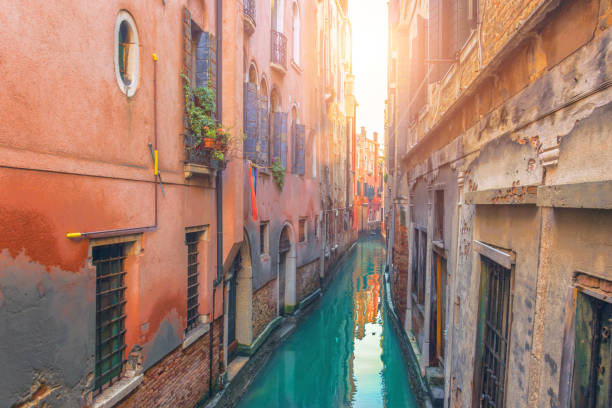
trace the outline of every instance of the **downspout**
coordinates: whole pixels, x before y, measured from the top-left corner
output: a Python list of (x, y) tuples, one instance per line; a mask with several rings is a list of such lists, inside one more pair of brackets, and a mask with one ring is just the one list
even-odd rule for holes
[[(213, 361), (213, 348), (214, 334), (215, 312), (215, 297), (217, 286), (223, 282), (223, 231), (222, 192), (222, 170), (218, 168), (216, 176), (216, 211), (217, 245), (217, 276), (213, 283), (212, 312), (212, 318), (209, 342), (209, 394), (212, 395)], [(216, 103), (216, 118), (218, 122), (222, 122), (222, 19), (222, 0), (216, 0), (216, 22), (215, 26), (217, 37), (216, 41), (217, 47)], [(224, 288), (222, 287), (223, 304), (224, 304), (225, 294)], [(222, 337), (220, 335), (220, 345), (222, 341)]]
[(154, 131), (154, 144), (148, 144), (153, 161), (154, 167), (155, 190), (154, 195), (154, 224), (149, 226), (130, 228), (112, 229), (84, 232), (67, 232), (65, 237), (71, 240), (90, 239), (128, 235), (156, 231), (158, 226), (158, 188), (161, 187), (162, 194), (164, 194), (161, 173), (159, 170), (158, 155), (158, 127), (157, 112), (158, 108), (157, 87), (157, 64), (158, 58), (157, 54), (152, 54), (154, 65), (153, 85), (154, 97), (153, 103)]

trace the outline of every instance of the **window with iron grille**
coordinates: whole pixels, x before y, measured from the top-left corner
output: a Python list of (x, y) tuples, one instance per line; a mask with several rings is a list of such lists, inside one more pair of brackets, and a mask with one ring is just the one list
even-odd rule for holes
[(269, 222), (263, 220), (260, 224), (260, 254), (265, 254), (269, 253), (269, 234), (268, 232)]
[(612, 304), (598, 299), (585, 293), (579, 292), (576, 297), (575, 344), (572, 386), (572, 395), (570, 407), (578, 407), (591, 408), (612, 406), (612, 343), (611, 339), (612, 333)]
[(199, 243), (202, 232), (198, 231), (199, 232), (190, 232), (186, 233), (186, 242), (188, 254), (187, 283), (187, 326), (185, 331), (187, 332), (193, 329), (198, 323), (199, 314), (198, 310), (199, 306), (199, 284), (198, 280), (199, 270)]
[(503, 407), (505, 403), (505, 384), (507, 368), (507, 358), (510, 338), (511, 302), (511, 271), (498, 264), (485, 256), (481, 256), (481, 284), (477, 348), (477, 355), (479, 359), (479, 367), (475, 371), (475, 384), (477, 384), (477, 395), (480, 401), (479, 406), (484, 407)]
[(126, 331), (125, 326), (125, 277), (124, 262), (126, 255), (126, 244), (107, 245), (92, 247), (92, 260), (96, 270), (96, 352), (94, 393), (98, 393), (109, 386), (121, 377), (124, 362), (125, 338)]
[(319, 235), (319, 223), (320, 225), (319, 219), (319, 215), (315, 216), (314, 227), (314, 235), (315, 239), (318, 239)]
[(305, 242), (307, 238), (307, 229), (306, 231), (307, 223), (307, 218), (303, 218), (299, 220), (299, 242)]

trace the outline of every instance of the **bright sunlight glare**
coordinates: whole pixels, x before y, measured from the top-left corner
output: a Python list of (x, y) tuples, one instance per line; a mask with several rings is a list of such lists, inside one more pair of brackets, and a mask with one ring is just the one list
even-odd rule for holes
[(353, 71), (355, 75), (355, 94), (358, 105), (357, 112), (357, 129), (359, 133), (361, 125), (365, 127), (370, 139), (375, 131), (379, 133), (379, 143), (384, 141), (384, 109), (387, 92), (388, 19), (387, 18), (388, 8), (386, 0), (354, 0), (350, 2), (349, 10), (353, 31)]

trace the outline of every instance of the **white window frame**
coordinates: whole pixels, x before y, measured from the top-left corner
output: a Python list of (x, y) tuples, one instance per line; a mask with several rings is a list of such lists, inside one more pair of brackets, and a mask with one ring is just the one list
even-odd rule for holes
[[(114, 33), (114, 60), (116, 79), (120, 89), (129, 97), (132, 97), (135, 93), (138, 86), (140, 73), (139, 38), (137, 28), (133, 18), (127, 10), (121, 10), (118, 14), (115, 22)], [(130, 48), (128, 67), (130, 68), (130, 75), (132, 78), (131, 82), (127, 84), (122, 80), (119, 63), (119, 39), (120, 27), (123, 22), (127, 23), (132, 31), (133, 39), (133, 43)]]

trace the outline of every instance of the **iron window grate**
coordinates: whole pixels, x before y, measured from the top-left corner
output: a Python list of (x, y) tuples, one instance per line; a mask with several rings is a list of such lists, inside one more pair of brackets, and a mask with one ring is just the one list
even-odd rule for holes
[(506, 365), (507, 367), (507, 354), (509, 342), (510, 298), (511, 275), (509, 270), (487, 258), (482, 256), (483, 272), (487, 274), (487, 293), (484, 332), (484, 344), (482, 360), (481, 381), (481, 406), (502, 408), (504, 404)]
[(120, 378), (123, 369), (125, 344), (125, 292), (126, 288), (124, 280), (125, 243), (92, 247), (92, 253), (93, 263), (96, 268), (96, 352), (94, 393), (100, 393), (104, 387), (111, 385)]
[(199, 301), (198, 286), (199, 288), (198, 275), (198, 268), (199, 264), (198, 257), (199, 254), (198, 245), (200, 237), (200, 232), (191, 232), (186, 234), (186, 242), (188, 249), (187, 287), (187, 324), (186, 333), (196, 326), (198, 322), (199, 312), (198, 314)]

